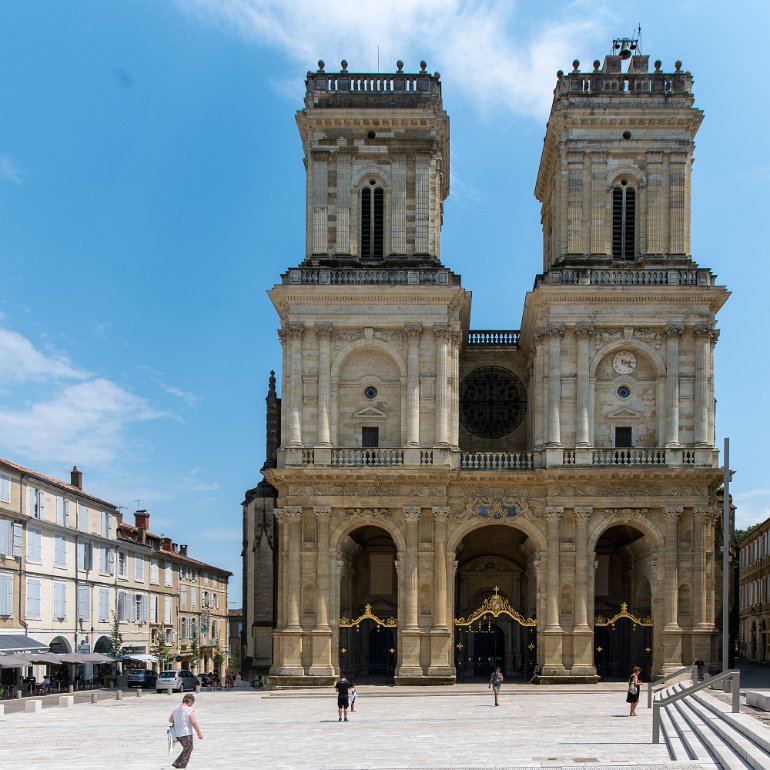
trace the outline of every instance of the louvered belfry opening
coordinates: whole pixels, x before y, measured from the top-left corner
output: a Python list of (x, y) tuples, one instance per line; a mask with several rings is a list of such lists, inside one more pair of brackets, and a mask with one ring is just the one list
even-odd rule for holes
[(384, 192), (381, 187), (373, 186), (367, 186), (362, 189), (361, 194), (361, 258), (367, 260), (382, 260), (384, 252)]
[(613, 219), (612, 242), (612, 254), (614, 259), (625, 260), (633, 260), (635, 255), (635, 205), (636, 189), (624, 185), (613, 188)]

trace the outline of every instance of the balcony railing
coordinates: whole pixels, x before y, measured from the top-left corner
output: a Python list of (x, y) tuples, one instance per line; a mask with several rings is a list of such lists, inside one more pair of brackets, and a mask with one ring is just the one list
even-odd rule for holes
[(301, 267), (291, 269), (281, 276), (282, 284), (287, 285), (449, 285), (460, 285), (460, 277), (445, 269), (435, 269), (411, 270), (391, 268), (312, 268)]
[(679, 447), (626, 448), (558, 447), (547, 447), (539, 451), (487, 451), (467, 452), (447, 447), (380, 447), (376, 448), (288, 447), (278, 451), (278, 467), (332, 467), (336, 468), (441, 467), (465, 471), (525, 471), (554, 468), (621, 468), (644, 467), (667, 468), (695, 467), (718, 468), (718, 451), (712, 447), (685, 448)]
[(535, 283), (536, 287), (545, 284), (553, 285), (640, 286), (662, 286), (667, 285), (710, 286), (713, 282), (713, 277), (709, 270), (701, 269), (662, 268), (648, 269), (617, 268), (595, 269), (578, 269), (570, 268), (560, 269), (556, 267), (537, 277)]
[(469, 330), (467, 341), (468, 346), (501, 346), (518, 348), (520, 339), (520, 330)]

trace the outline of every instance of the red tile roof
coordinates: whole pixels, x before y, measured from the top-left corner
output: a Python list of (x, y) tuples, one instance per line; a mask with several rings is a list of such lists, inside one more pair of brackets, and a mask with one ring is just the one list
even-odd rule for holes
[(65, 491), (68, 491), (82, 497), (85, 497), (100, 504), (117, 510), (117, 506), (114, 504), (92, 495), (69, 483), (61, 481), (39, 472), (25, 467), (4, 458), (0, 458), (0, 467), (4, 466), (9, 469), (32, 477), (57, 487)]

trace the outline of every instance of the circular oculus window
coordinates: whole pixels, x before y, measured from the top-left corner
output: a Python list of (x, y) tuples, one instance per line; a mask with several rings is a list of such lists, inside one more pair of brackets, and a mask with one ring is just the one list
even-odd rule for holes
[(378, 392), (376, 387), (369, 385), (364, 390), (364, 394), (365, 398), (369, 400), (373, 400), (377, 396)]
[(623, 385), (617, 388), (617, 394), (620, 398), (625, 399), (629, 397), (631, 392), (629, 387)]
[(477, 369), (468, 374), (463, 380), (460, 387), (460, 422), (472, 435), (490, 439), (499, 438), (510, 433), (521, 424), (526, 413), (527, 399), (524, 385), (518, 376), (509, 370), (501, 367), (490, 366)]

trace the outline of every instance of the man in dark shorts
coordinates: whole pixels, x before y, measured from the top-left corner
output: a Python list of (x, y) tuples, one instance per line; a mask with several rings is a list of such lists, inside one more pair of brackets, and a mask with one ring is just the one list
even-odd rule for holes
[(338, 718), (338, 721), (342, 722), (344, 713), (344, 721), (349, 721), (347, 714), (349, 703), (349, 692), (350, 684), (342, 672), (339, 679), (335, 684), (335, 688), (337, 692)]

